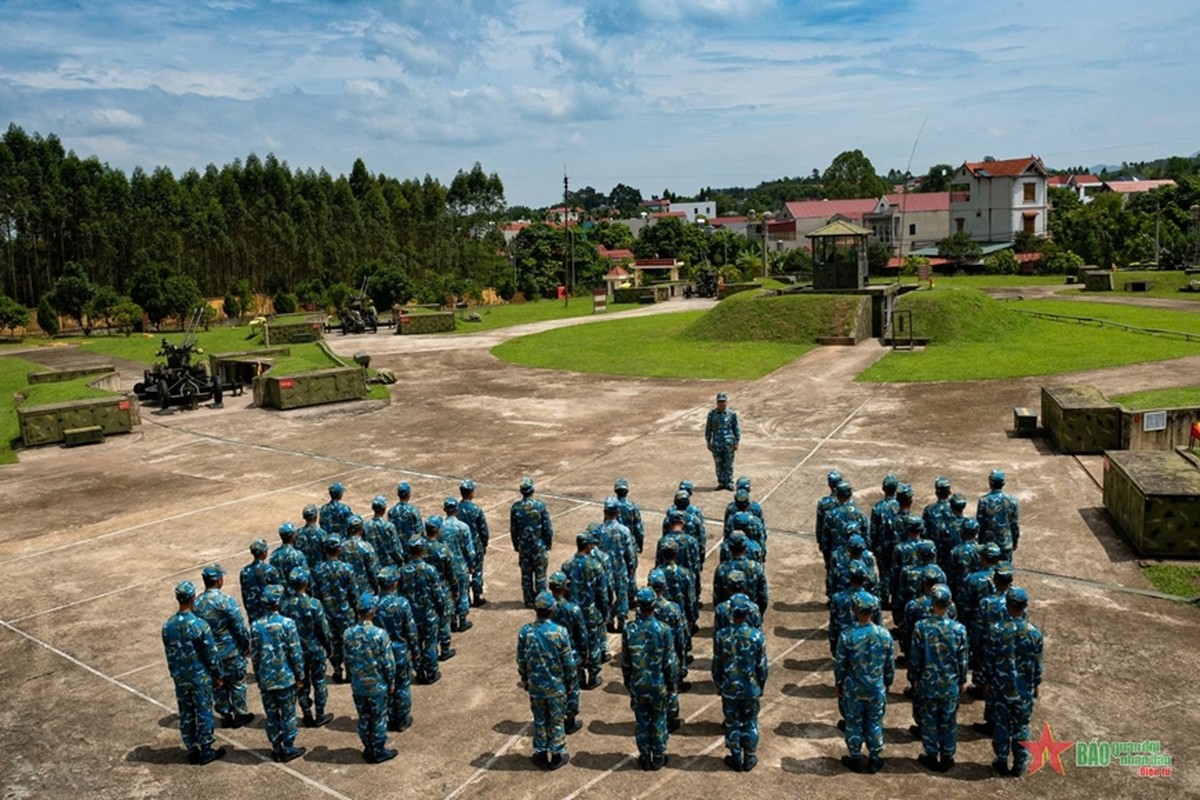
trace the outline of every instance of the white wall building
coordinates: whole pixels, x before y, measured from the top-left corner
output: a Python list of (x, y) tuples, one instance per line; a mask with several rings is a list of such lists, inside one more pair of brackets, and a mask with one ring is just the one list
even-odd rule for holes
[(986, 243), (1012, 242), (1020, 230), (1042, 237), (1046, 236), (1048, 208), (1047, 171), (1040, 158), (1031, 156), (1026, 158), (981, 162), (965, 162), (951, 178), (949, 236), (965, 230), (975, 242)]

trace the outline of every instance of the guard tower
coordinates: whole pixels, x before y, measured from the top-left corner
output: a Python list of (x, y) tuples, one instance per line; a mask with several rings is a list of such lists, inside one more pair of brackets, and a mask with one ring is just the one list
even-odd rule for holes
[(808, 234), (807, 238), (812, 239), (813, 263), (813, 289), (818, 292), (864, 290), (868, 281), (867, 245), (872, 231), (843, 220), (835, 220)]

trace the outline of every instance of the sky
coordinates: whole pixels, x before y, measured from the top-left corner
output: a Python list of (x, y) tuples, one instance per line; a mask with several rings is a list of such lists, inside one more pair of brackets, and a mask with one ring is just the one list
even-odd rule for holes
[(67, 148), (125, 171), (167, 166), (176, 173), (270, 152), (291, 166), (346, 174), (360, 156), (372, 173), (448, 181), (477, 162), (503, 179), (509, 205), (548, 206), (560, 199), (565, 171), (573, 189), (589, 185), (606, 194), (617, 182), (636, 187), (647, 197), (740, 185), (823, 170), (842, 150), (861, 149), (882, 174), (893, 168), (923, 173), (933, 164), (1039, 154), (1051, 168), (1142, 160), (1200, 151), (1200, 84), (1192, 55), (1200, 38), (1200, 6), (1190, 2), (1107, 0), (828, 0), (394, 0), (390, 2), (279, 0), (0, 0), (0, 126), (14, 123), (29, 133), (56, 134)]

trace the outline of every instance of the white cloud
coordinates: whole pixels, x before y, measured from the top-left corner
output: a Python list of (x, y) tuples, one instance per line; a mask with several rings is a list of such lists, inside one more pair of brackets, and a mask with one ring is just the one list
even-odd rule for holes
[(118, 108), (101, 108), (94, 111), (92, 115), (92, 119), (100, 129), (113, 130), (136, 130), (144, 127), (144, 121), (140, 116)]
[(377, 80), (361, 79), (351, 79), (345, 81), (346, 91), (353, 95), (361, 95), (384, 99), (389, 95), (387, 91)]

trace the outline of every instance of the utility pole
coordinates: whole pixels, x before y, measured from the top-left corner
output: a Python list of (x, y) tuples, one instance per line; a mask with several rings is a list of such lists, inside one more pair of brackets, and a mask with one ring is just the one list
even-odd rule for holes
[[(570, 235), (569, 222), (569, 179), (566, 172), (566, 166), (564, 163), (563, 194), (563, 218), (564, 232)], [(568, 263), (568, 258), (573, 258), (573, 252), (568, 253), (568, 248), (564, 248), (563, 258), (564, 276), (564, 306), (569, 305), (570, 287), (570, 276)], [(573, 238), (572, 236), (570, 250), (573, 251)]]

